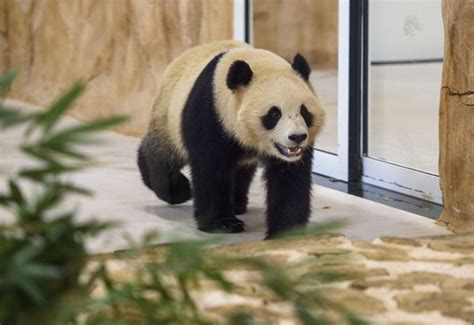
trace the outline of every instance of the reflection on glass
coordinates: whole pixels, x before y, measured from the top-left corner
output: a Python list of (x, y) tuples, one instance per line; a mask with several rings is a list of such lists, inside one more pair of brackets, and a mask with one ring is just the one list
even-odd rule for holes
[(441, 0), (370, 0), (369, 5), (369, 76), (368, 155), (374, 158), (438, 175), (438, 115), (443, 49), (443, 30), (441, 14)]
[(316, 148), (333, 153), (337, 153), (337, 67), (338, 51), (337, 47), (338, 39), (338, 0), (255, 0), (253, 4), (253, 45), (258, 48), (263, 48), (276, 53), (291, 62), (294, 56), (298, 52), (305, 56), (313, 69), (311, 81), (327, 114), (325, 126), (320, 137), (316, 140)]

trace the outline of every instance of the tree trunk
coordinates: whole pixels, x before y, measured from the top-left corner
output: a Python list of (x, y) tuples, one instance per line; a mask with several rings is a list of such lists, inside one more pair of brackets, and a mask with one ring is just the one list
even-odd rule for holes
[(474, 22), (474, 0), (444, 0), (442, 4), (445, 33), (445, 53), (443, 69), (443, 78), (441, 91), (440, 114), (440, 177), (443, 196), (444, 209), (439, 221), (455, 232), (465, 232), (474, 231)]

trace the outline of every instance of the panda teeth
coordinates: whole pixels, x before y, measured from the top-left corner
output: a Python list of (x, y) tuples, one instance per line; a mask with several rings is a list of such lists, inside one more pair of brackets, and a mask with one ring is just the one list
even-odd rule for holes
[(287, 149), (288, 155), (294, 156), (295, 155), (299, 155), (301, 152), (301, 148), (297, 147), (292, 147), (294, 148), (288, 147)]
[(282, 155), (284, 155), (288, 157), (291, 157), (300, 155), (302, 152), (302, 148), (300, 147), (287, 147), (282, 145), (278, 143), (275, 143), (275, 145)]

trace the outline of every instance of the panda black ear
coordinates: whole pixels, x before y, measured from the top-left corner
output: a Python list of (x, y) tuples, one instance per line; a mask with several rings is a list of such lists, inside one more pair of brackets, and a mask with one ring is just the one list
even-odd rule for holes
[(253, 73), (249, 66), (246, 62), (241, 60), (236, 60), (238, 61), (233, 62), (229, 69), (226, 82), (229, 89), (233, 90), (237, 89), (240, 85), (248, 85), (252, 78)]
[(297, 53), (294, 58), (293, 60), (292, 67), (296, 72), (298, 72), (305, 81), (308, 81), (311, 70), (310, 66), (306, 60), (301, 54)]

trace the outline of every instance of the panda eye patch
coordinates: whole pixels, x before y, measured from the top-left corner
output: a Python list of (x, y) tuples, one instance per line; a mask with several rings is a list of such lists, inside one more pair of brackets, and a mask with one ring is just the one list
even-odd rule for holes
[(264, 127), (268, 130), (270, 130), (274, 128), (278, 122), (281, 117), (281, 112), (279, 108), (275, 106), (272, 106), (265, 115), (261, 117), (261, 120)]
[(309, 112), (305, 105), (303, 104), (300, 109), (300, 113), (304, 120), (307, 126), (310, 127), (313, 125), (313, 114)]

